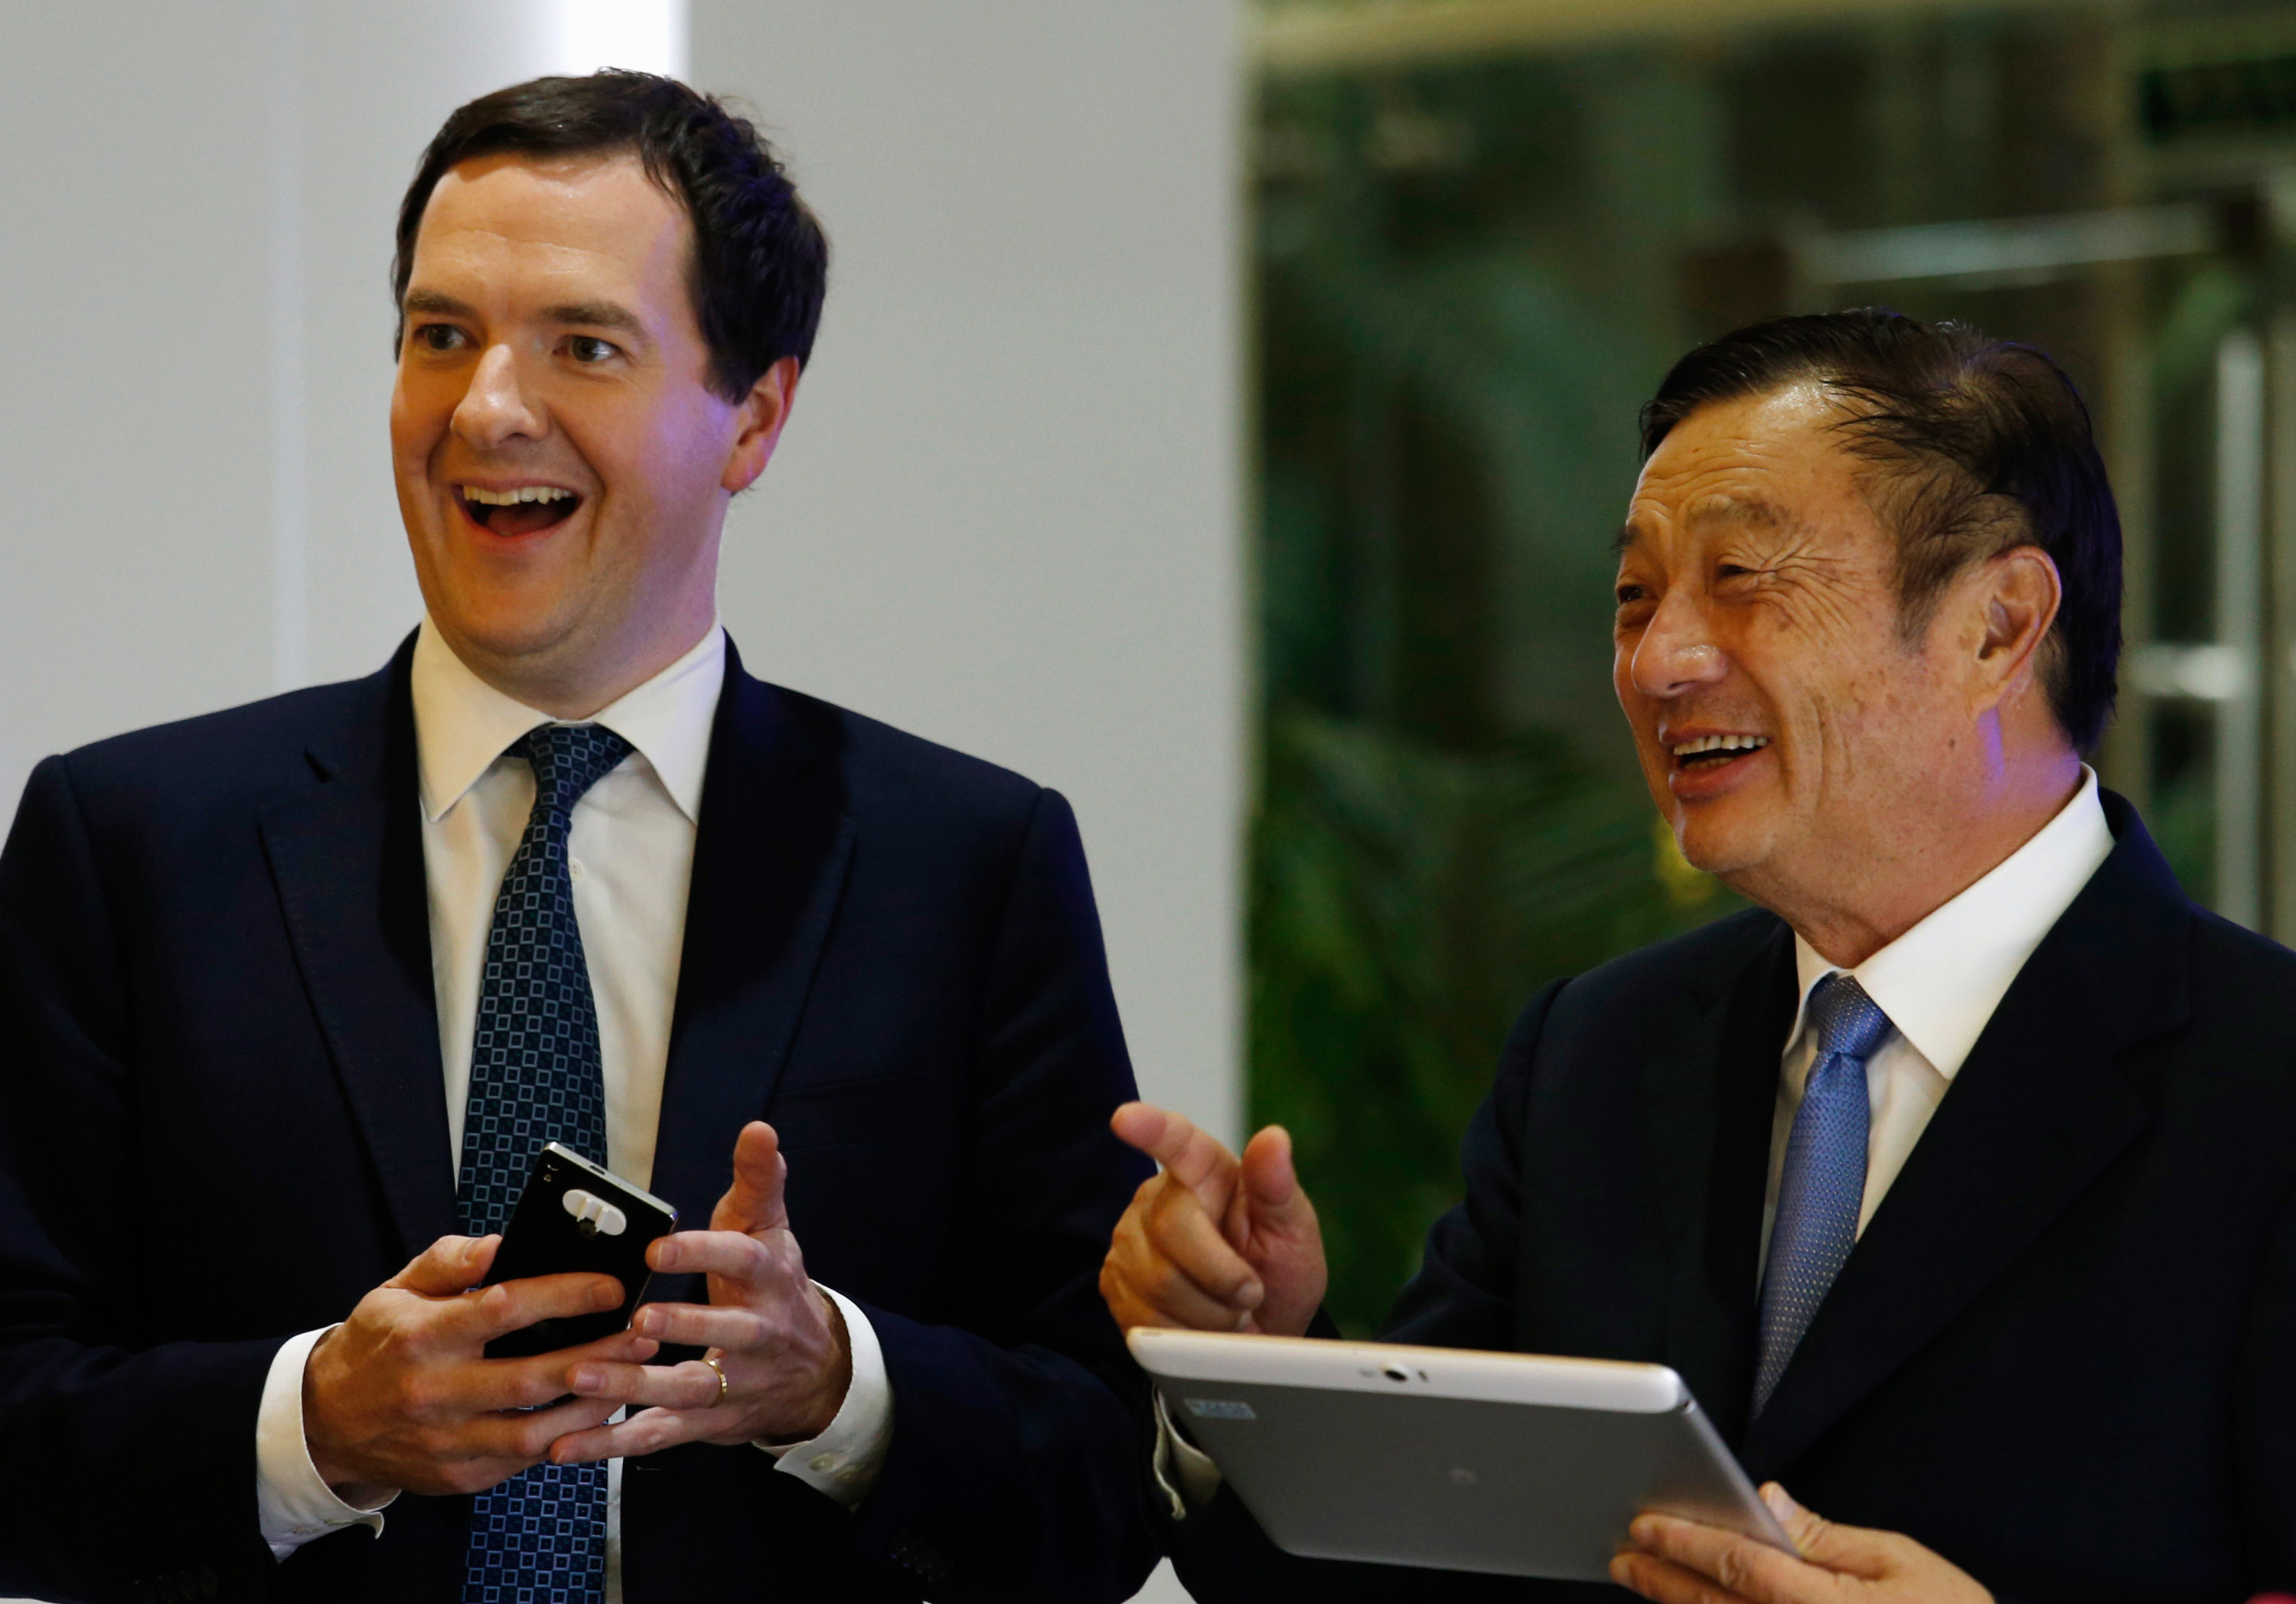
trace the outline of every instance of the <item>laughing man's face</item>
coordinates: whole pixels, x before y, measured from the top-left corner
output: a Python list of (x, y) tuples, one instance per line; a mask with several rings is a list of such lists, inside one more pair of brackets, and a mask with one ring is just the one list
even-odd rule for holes
[(1929, 798), (1923, 777), (1939, 773), (1972, 726), (1964, 697), (1931, 636), (1908, 642), (1900, 633), (1893, 541), (1867, 502), (1861, 462), (1841, 443), (1838, 404), (1813, 384), (1700, 408), (1674, 428), (1644, 468), (1620, 539), (1613, 682), (1653, 797), (1689, 860), (1759, 901), (1888, 858)]
[(648, 178), (635, 154), (536, 160), (504, 155), (463, 162), (444, 176), (427, 204), (412, 259), (390, 429), (398, 497), (425, 602), (436, 625), (466, 661), (545, 675), (551, 665), (645, 656), (655, 636), (691, 644), (712, 617), (718, 540), (727, 500), (764, 465), (754, 448), (756, 399), (730, 403), (707, 384), (709, 357), (687, 285), (692, 230), (682, 206)]

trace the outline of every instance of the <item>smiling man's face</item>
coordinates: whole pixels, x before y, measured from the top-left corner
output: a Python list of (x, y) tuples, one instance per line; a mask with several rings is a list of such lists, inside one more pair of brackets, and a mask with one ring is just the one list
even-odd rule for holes
[(1936, 629), (1910, 644), (1901, 635), (1892, 542), (1861, 488), (1863, 465), (1832, 429), (1843, 414), (1816, 385), (1800, 385), (1766, 396), (1703, 406), (1675, 427), (1644, 468), (1621, 536), (1613, 681), (1653, 796), (1690, 861), (1773, 907), (1834, 875), (1861, 875), (1931, 839), (1927, 814), (1955, 805), (1972, 725), (1970, 702), (1954, 667), (1958, 639), (1939, 646)]
[(648, 178), (635, 154), (536, 160), (506, 155), (465, 161), (445, 175), (428, 201), (413, 255), (390, 424), (398, 494), (425, 602), (436, 625), (464, 661), (499, 686), (566, 716), (596, 710), (578, 704), (627, 689), (692, 646), (714, 618), (717, 554), (727, 501), (763, 469), (782, 421), (797, 364), (785, 361), (739, 403), (714, 392), (707, 381), (709, 358), (687, 286), (692, 229), (681, 204)]

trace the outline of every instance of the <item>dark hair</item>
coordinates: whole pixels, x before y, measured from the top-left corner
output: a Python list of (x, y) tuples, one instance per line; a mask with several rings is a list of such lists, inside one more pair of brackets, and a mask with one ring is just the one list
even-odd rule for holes
[(1945, 586), (1967, 567), (2022, 544), (2037, 545), (2057, 565), (2062, 603), (2041, 658), (2042, 681), (2057, 719), (2079, 750), (2093, 752), (2114, 707), (2121, 637), (2122, 558), (2120, 520), (2086, 405), (2068, 376), (2045, 352), (1948, 322), (1930, 325), (1883, 308), (1864, 308), (1833, 314), (1785, 317), (1745, 328), (1694, 350), (1676, 364), (1640, 416), (1645, 460), (1675, 426), (1704, 405), (1767, 394), (1809, 380), (1835, 393), (1849, 412), (1839, 427), (1855, 452), (1882, 471), (1868, 494), (1897, 537), (1900, 624), (1909, 640), (1925, 631)]
[(783, 356), (809, 359), (824, 293), (828, 250), (825, 237), (772, 150), (750, 122), (679, 82), (652, 74), (609, 69), (584, 77), (542, 77), (473, 100), (451, 114), (424, 152), (400, 208), (392, 272), (394, 300), (402, 309), (422, 217), (439, 178), (463, 161), (501, 152), (545, 157), (627, 151), (638, 155), (650, 179), (684, 203), (693, 231), (690, 290), (701, 330), (710, 352), (709, 382), (723, 396), (737, 401)]

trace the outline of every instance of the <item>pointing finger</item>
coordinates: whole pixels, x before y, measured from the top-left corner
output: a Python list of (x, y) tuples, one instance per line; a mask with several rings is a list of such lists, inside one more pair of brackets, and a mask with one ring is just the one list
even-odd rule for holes
[(1119, 1138), (1146, 1153), (1194, 1195), (1209, 1213), (1225, 1218), (1229, 1206), (1237, 1160), (1225, 1147), (1183, 1116), (1136, 1101), (1119, 1108), (1111, 1120), (1111, 1128)]

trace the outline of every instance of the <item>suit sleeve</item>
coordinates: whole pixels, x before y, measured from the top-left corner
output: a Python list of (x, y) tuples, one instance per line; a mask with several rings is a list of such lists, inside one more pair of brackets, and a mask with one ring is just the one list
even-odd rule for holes
[(1145, 1389), (1097, 1292), (1097, 1275), (1117, 1219), (1151, 1166), (1109, 1133), (1109, 1115), (1134, 1093), (1077, 826), (1064, 799), (1040, 791), (1013, 864), (984, 993), (965, 1173), (955, 1207), (961, 1223), (947, 1323), (927, 1323), (865, 1304), (882, 1346), (895, 1402), (892, 1441), (880, 1481), (857, 1514), (856, 1539), (909, 1575), (937, 1604), (972, 1600), (1070, 1604), (1129, 1599), (1157, 1559), (1135, 1460), (1147, 1404)]
[[(145, 1338), (137, 1219), (160, 1203), (141, 1191), (138, 1136), (133, 1114), (133, 1010), (119, 958), (117, 925), (65, 759), (49, 758), (34, 772), (0, 859), (0, 1592), (78, 1601), (169, 1595), (237, 1599), (262, 1596), (273, 1562), (258, 1533), (255, 1421), (276, 1340), (152, 1342)], [(189, 1159), (175, 1174), (197, 1176)]]
[[(1520, 1142), (1538, 1038), (1562, 981), (1546, 988), (1524, 1010), (1504, 1048), (1491, 1092), (1476, 1112), (1463, 1143), (1464, 1199), (1431, 1227), (1422, 1267), (1398, 1297), (1380, 1330), (1381, 1339), (1416, 1345), (1513, 1350), (1521, 1192)], [(1276, 1549), (1228, 1485), (1210, 1503), (1177, 1521), (1160, 1514), (1174, 1566), (1193, 1597), (1204, 1604), (1246, 1604), (1275, 1598), (1313, 1598), (1336, 1604), (1465, 1604), (1547, 1595), (1516, 1579), (1302, 1559)], [(1555, 1584), (1557, 1599), (1596, 1591)], [(1338, 1335), (1321, 1315), (1310, 1335)]]

